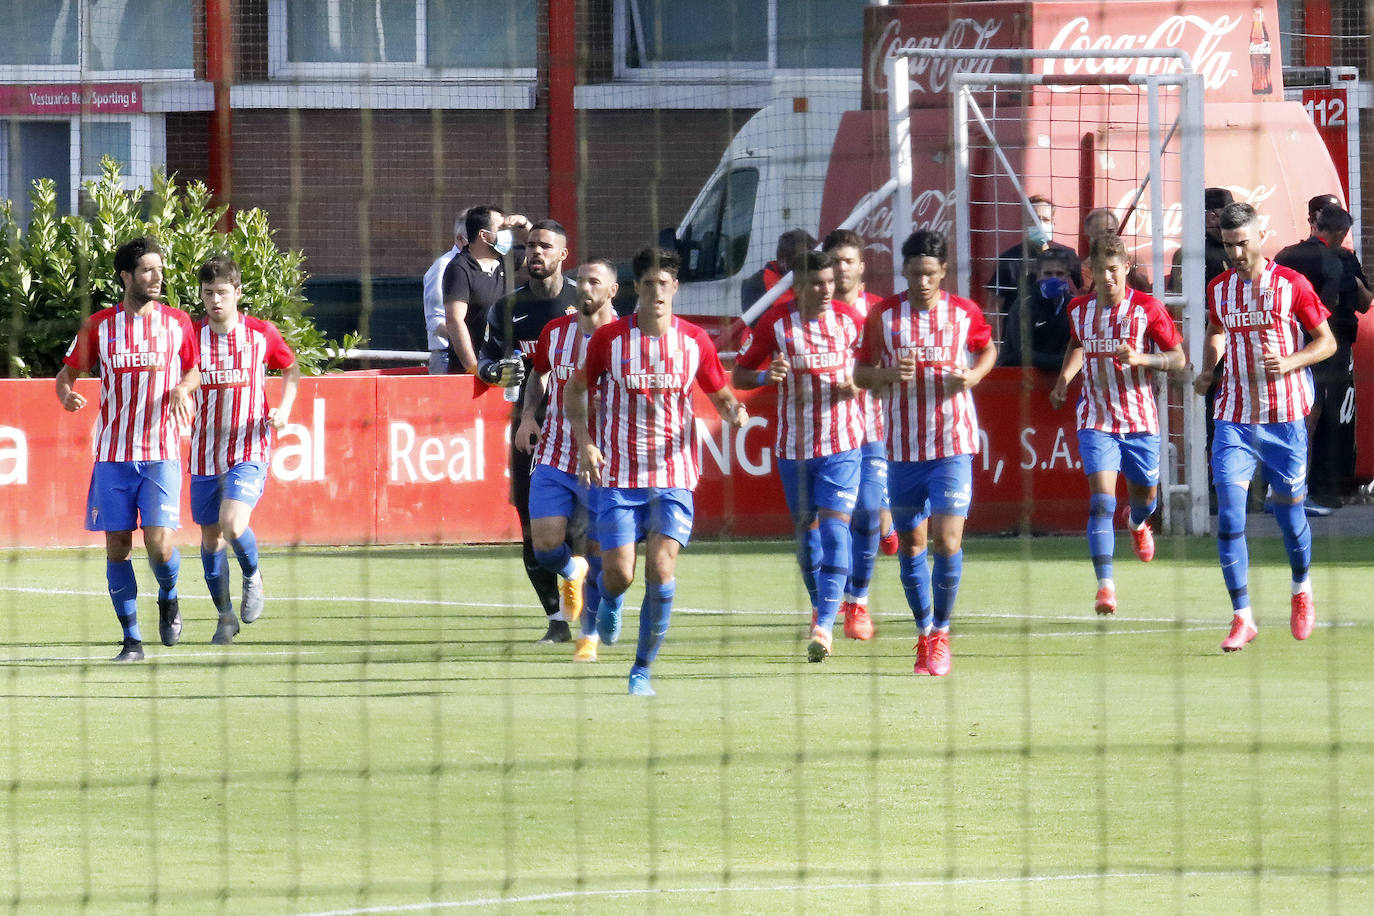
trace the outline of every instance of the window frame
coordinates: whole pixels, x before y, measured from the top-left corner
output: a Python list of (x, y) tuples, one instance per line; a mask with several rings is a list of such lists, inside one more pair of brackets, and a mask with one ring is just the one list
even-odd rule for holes
[(93, 69), (89, 62), (87, 26), (88, 12), (86, 0), (77, 0), (78, 25), (77, 60), (72, 64), (17, 65), (0, 63), (0, 82), (26, 83), (103, 82), (132, 82), (195, 79), (194, 58), (195, 36), (194, 0), (187, 2), (192, 12), (191, 33), (188, 37), (192, 46), (193, 66), (185, 68), (143, 68), (108, 70)]
[(767, 0), (767, 60), (726, 63), (713, 61), (653, 63), (632, 67), (627, 60), (630, 48), (631, 5), (639, 0), (615, 0), (613, 15), (613, 33), (614, 79), (628, 81), (649, 81), (678, 80), (698, 82), (716, 80), (740, 81), (745, 80), (769, 81), (774, 79), (801, 76), (848, 78), (863, 71), (861, 62), (850, 68), (814, 68), (782, 67), (778, 65), (778, 0)]
[(427, 19), (428, 0), (415, 0), (415, 60), (406, 62), (292, 62), (288, 59), (289, 47), (287, 8), (289, 0), (268, 0), (268, 80), (355, 81), (371, 79), (430, 80), (434, 79), (490, 82), (494, 79), (535, 82), (538, 75), (538, 67), (430, 67), (426, 62), (428, 50)]

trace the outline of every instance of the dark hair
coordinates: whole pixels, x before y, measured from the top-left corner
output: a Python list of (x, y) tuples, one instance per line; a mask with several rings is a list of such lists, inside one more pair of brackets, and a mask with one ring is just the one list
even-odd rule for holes
[(587, 259), (582, 263), (581, 268), (593, 266), (600, 266), (606, 269), (615, 277), (618, 272), (616, 265), (608, 258), (599, 256), (595, 256)]
[(1247, 203), (1231, 203), (1222, 209), (1219, 219), (1219, 229), (1233, 231), (1247, 226), (1257, 220), (1258, 214), (1254, 207)]
[(821, 245), (821, 251), (831, 252), (838, 248), (845, 247), (853, 247), (861, 252), (865, 249), (862, 237), (851, 229), (835, 229), (826, 235)]
[(789, 264), (802, 252), (815, 247), (817, 241), (805, 229), (797, 228), (782, 233), (779, 237), (776, 250), (776, 258), (779, 264), (784, 265)]
[(1114, 234), (1094, 239), (1090, 247), (1089, 262), (1093, 265), (1101, 265), (1113, 257), (1118, 258), (1129, 264), (1129, 253), (1123, 238)]
[(818, 250), (808, 250), (795, 257), (791, 263), (790, 268), (796, 277), (821, 271), (827, 269), (833, 268), (834, 260), (830, 253)]
[(502, 212), (499, 207), (488, 205), (479, 205), (468, 209), (464, 220), (465, 224), (465, 233), (469, 244), (475, 241), (478, 233), (492, 228), (493, 214)]
[(1334, 194), (1320, 194), (1309, 199), (1307, 206), (1309, 218), (1313, 218), (1321, 211), (1330, 206), (1340, 207), (1340, 200)]
[(1229, 189), (1221, 187), (1211, 187), (1204, 190), (1204, 209), (1208, 211), (1219, 210), (1234, 202), (1234, 197)]
[(212, 284), (221, 280), (229, 282), (233, 287), (241, 287), (241, 269), (230, 255), (222, 253), (211, 257), (202, 264), (198, 271), (198, 279), (200, 284)]
[(660, 270), (667, 271), (672, 277), (677, 278), (681, 264), (681, 259), (677, 253), (663, 248), (651, 246), (642, 249), (634, 255), (632, 262), (632, 270), (636, 283), (650, 272)]
[(1059, 249), (1046, 247), (1035, 258), (1035, 264), (1038, 269), (1049, 263), (1059, 263), (1067, 269), (1071, 266), (1071, 253), (1061, 248)]
[(1327, 232), (1339, 232), (1343, 234), (1349, 230), (1353, 224), (1353, 219), (1350, 213), (1336, 203), (1322, 208), (1315, 216), (1315, 226), (1318, 231)]
[(113, 263), (117, 275), (124, 272), (133, 273), (142, 257), (149, 254), (163, 255), (163, 251), (156, 239), (149, 236), (142, 236), (124, 243), (116, 250)]
[(530, 226), (529, 233), (538, 230), (550, 231), (563, 237), (566, 242), (568, 233), (564, 226), (556, 220), (549, 218), (534, 221)]
[(917, 230), (911, 234), (901, 246), (901, 253), (903, 261), (916, 257), (933, 257), (943, 265), (947, 259), (947, 243), (945, 239), (940, 233), (930, 230)]

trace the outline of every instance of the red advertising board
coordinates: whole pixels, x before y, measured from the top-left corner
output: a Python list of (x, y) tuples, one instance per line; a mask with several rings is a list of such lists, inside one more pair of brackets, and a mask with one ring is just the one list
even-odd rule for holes
[[(500, 542), (518, 538), (517, 520), (508, 503), (507, 434), (509, 405), (493, 394), (473, 399), (468, 377), (337, 376), (303, 380), (292, 422), (278, 436), (271, 464), (271, 480), (253, 522), (265, 544), (318, 544)], [(975, 497), (969, 530), (1001, 533), (1027, 527), (1045, 531), (1076, 531), (1081, 527), (1087, 487), (1076, 465), (1073, 410), (1049, 411), (1046, 395), (1052, 380), (1048, 374), (998, 369), (976, 391), (984, 421), (984, 449), (975, 462)], [(102, 538), (82, 528), (91, 457), (92, 408), (71, 414), (57, 406), (51, 380), (0, 380), (0, 546), (96, 545)], [(725, 428), (704, 396), (697, 403), (698, 453), (704, 474), (696, 496), (699, 535), (776, 536), (791, 532), (772, 453), (774, 401), (771, 387), (745, 395), (752, 419), (742, 431)], [(183, 545), (197, 544), (196, 528), (189, 524), (188, 481), (183, 490)], [(97, 381), (85, 378), (77, 386), (93, 404), (98, 400)]]
[(1319, 136), (1325, 144), (1340, 180), (1342, 198), (1350, 201), (1350, 177), (1349, 173), (1350, 143), (1349, 127), (1351, 113), (1348, 87), (1337, 87), (1315, 87), (1302, 89), (1302, 105), (1311, 118)]

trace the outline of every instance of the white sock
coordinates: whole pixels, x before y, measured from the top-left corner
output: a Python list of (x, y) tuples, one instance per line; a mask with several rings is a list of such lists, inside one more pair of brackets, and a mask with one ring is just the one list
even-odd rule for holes
[(1111, 588), (1114, 592), (1114, 581), (1110, 578), (1098, 578), (1098, 588)]
[(1242, 618), (1248, 626), (1254, 627), (1255, 625), (1251, 608), (1247, 606), (1234, 611), (1234, 615)]
[(1306, 577), (1300, 582), (1295, 582), (1291, 584), (1292, 594), (1295, 595), (1306, 592), (1309, 596), (1312, 592), (1310, 577)]

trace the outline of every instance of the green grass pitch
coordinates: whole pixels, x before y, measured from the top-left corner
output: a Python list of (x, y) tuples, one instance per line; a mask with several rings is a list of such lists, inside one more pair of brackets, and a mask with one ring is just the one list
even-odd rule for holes
[(157, 644), (151, 573), (138, 561), (147, 663), (112, 666), (119, 631), (104, 593), (104, 558), (94, 551), (0, 552), (0, 909), (25, 913), (692, 913), (857, 912), (1366, 913), (1374, 902), (1374, 539), (1318, 539), (1314, 571), (1319, 629), (1301, 645), (1287, 633), (1288, 571), (1277, 538), (1252, 539), (1251, 591), (1261, 635), (1244, 653), (1219, 653), (1230, 612), (1210, 539), (1161, 538), (1156, 562), (1140, 565), (1120, 537), (1116, 573), (1121, 609), (1114, 620), (1093, 617), (1094, 578), (1081, 539), (970, 539), (953, 632), (954, 673), (942, 680), (911, 675), (913, 634), (892, 558), (880, 558), (872, 601), (879, 638), (863, 645), (837, 637), (835, 658), (810, 666), (803, 651), (808, 611), (787, 543), (694, 543), (681, 557), (674, 625), (655, 669), (656, 699), (625, 696), (641, 588), (631, 588), (623, 640), (592, 666), (573, 666), (570, 646), (534, 646), (543, 628), (514, 548), (276, 549), (263, 555), (268, 611), (227, 650), (208, 646), (214, 622), (194, 550), (183, 550), (183, 644), (168, 650)]

